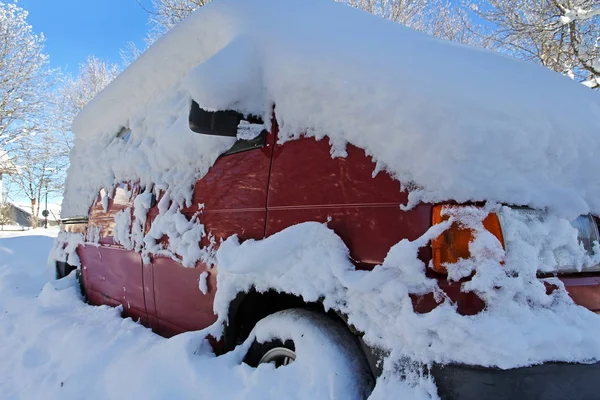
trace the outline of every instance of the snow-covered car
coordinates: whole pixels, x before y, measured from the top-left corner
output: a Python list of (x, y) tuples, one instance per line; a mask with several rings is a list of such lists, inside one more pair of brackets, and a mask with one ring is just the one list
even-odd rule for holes
[(72, 127), (76, 137), (63, 203), (63, 229), (53, 251), (59, 279), (76, 269), (86, 300), (93, 305), (123, 306), (123, 313), (167, 338), (191, 330), (205, 330), (218, 354), (250, 341), (246, 362), (253, 366), (270, 362), (282, 367), (302, 359), (326, 365), (339, 357), (344, 367), (314, 379), (354, 388), (359, 398), (373, 390), (381, 396), (396, 396), (387, 384), (394, 379), (426, 388), (444, 399), (549, 398), (592, 399), (600, 392), (600, 256), (598, 224), (600, 209), (600, 99), (596, 93), (546, 69), (495, 54), (435, 39), (344, 6), (323, 1), (221, 0), (208, 4), (155, 43), (82, 111)]

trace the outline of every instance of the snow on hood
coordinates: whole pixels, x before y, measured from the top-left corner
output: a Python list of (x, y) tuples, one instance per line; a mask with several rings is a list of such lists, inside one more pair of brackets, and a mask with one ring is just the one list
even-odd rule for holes
[[(201, 8), (152, 46), (81, 112), (72, 126), (77, 138), (70, 175), (93, 164), (109, 164), (83, 184), (70, 177), (67, 183), (65, 215), (86, 212), (99, 187), (124, 179), (138, 179), (166, 184), (182, 180), (167, 177), (156, 167), (170, 150), (153, 145), (142, 151), (128, 150), (129, 170), (120, 164), (119, 157), (91, 149), (94, 141), (105, 148), (122, 126), (130, 126), (137, 145), (149, 140), (155, 143), (184, 137), (186, 152), (197, 151), (176, 165), (189, 180), (202, 175), (228, 144), (192, 134), (185, 123), (190, 96), (207, 109), (233, 108), (243, 112), (266, 115), (275, 103), (281, 142), (303, 135), (321, 137), (327, 134), (332, 144), (332, 154), (343, 155), (346, 142), (365, 149), (377, 164), (377, 170), (385, 169), (411, 190), (410, 202), (455, 200), (461, 202), (485, 200), (544, 208), (569, 217), (589, 212), (600, 213), (600, 187), (596, 175), (600, 168), (600, 95), (543, 67), (482, 50), (440, 40), (346, 6), (320, 0), (219, 0)], [(178, 94), (180, 101), (164, 102)]]

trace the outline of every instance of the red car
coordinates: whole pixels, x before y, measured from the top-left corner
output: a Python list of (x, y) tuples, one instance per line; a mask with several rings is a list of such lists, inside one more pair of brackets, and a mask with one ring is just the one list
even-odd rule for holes
[[(201, 219), (207, 234), (200, 245), (209, 246), (208, 235), (218, 242), (236, 233), (241, 240), (265, 238), (293, 225), (308, 221), (326, 222), (345, 242), (357, 269), (369, 270), (382, 263), (390, 247), (404, 239), (415, 240), (441, 219), (440, 205), (422, 204), (408, 211), (401, 210), (400, 205), (407, 203), (407, 193), (401, 190), (399, 182), (382, 172), (373, 177), (374, 164), (362, 149), (349, 145), (346, 158), (331, 158), (328, 141), (305, 138), (277, 145), (278, 129), (275, 116), (270, 130), (251, 140), (239, 140), (221, 156), (207, 174), (195, 184), (191, 206), (180, 210), (189, 220), (200, 211), (199, 205), (203, 204)], [(139, 186), (125, 183), (116, 187), (105, 211), (100, 196), (86, 217), (63, 220), (65, 229), (70, 232), (85, 232), (96, 229), (100, 232), (98, 245), (82, 245), (76, 250), (81, 260), (80, 283), (89, 303), (95, 305), (123, 306), (123, 316), (134, 318), (164, 337), (208, 327), (216, 321), (213, 305), (218, 267), (210, 270), (206, 295), (199, 290), (199, 279), (206, 266), (199, 262), (195, 268), (187, 268), (170, 258), (150, 254), (146, 261), (139, 252), (127, 249), (114, 241), (115, 215), (134, 206), (134, 197), (125, 196), (125, 189), (140, 193)], [(532, 367), (503, 370), (455, 365), (434, 367), (433, 371), (440, 396), (448, 399), (545, 398), (597, 398), (600, 392), (597, 365), (586, 365), (550, 363)], [(327, 312), (319, 302), (306, 304), (300, 297), (289, 293), (252, 291), (240, 294), (231, 306), (223, 340), (213, 342), (216, 352), (228, 352), (246, 338), (256, 323), (269, 315), (288, 309), (305, 308), (313, 314), (322, 314), (344, 325), (343, 315)], [(443, 263), (468, 256), (469, 232), (454, 227), (450, 235), (443, 235), (418, 255), (421, 260), (435, 266), (426, 273), (436, 279), (462, 315), (475, 315), (486, 306), (476, 294), (460, 292), (461, 282), (446, 282)], [(600, 273), (588, 272), (559, 276), (575, 303), (600, 313)], [(235, 135), (237, 125), (243, 117), (235, 112), (209, 113), (194, 104), (190, 114), (190, 127), (200, 134)], [(249, 363), (270, 362), (285, 364), (295, 357), (293, 346), (286, 343), (268, 347), (253, 347), (247, 358)], [(360, 344), (360, 333), (350, 327), (343, 330), (349, 341), (354, 341), (356, 354), (375, 376), (379, 373), (377, 351)], [(412, 298), (415, 312), (427, 313), (438, 305), (433, 297), (416, 297)], [(145, 233), (150, 230), (158, 214), (159, 192), (147, 214)], [(485, 227), (502, 241), (502, 232), (496, 216), (492, 214), (485, 221)], [(68, 275), (75, 268), (64, 263), (57, 263), (58, 278)], [(560, 392), (577, 388), (577, 393)], [(554, 382), (565, 382), (569, 384), (555, 386)]]

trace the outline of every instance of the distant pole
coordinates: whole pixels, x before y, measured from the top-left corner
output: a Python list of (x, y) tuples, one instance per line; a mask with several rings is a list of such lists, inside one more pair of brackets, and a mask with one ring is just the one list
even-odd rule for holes
[(45, 229), (49, 228), (48, 227), (48, 211), (47, 213), (48, 207), (48, 187), (46, 183), (45, 203), (45, 208), (46, 212), (45, 213)]

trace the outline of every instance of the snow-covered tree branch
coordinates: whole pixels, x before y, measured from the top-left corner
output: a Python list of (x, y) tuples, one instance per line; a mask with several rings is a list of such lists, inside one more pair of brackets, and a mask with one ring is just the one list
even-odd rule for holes
[(43, 35), (36, 35), (26, 20), (28, 13), (14, 3), (8, 3), (0, 2), (0, 147), (4, 147), (8, 143), (23, 134), (36, 128), (40, 122), (38, 118), (44, 111), (48, 104), (47, 94), (53, 82), (53, 71), (48, 68), (48, 56), (43, 52), (44, 40)]
[(560, 17), (561, 23), (566, 24), (574, 21), (578, 19), (581, 20), (588, 19), (600, 15), (600, 6), (595, 9), (582, 9), (581, 7), (577, 7), (572, 10), (564, 8), (564, 15)]
[(41, 203), (43, 196), (47, 193), (57, 193), (62, 191), (63, 180), (64, 176), (60, 173), (65, 169), (66, 159), (56, 136), (50, 133), (35, 135), (25, 135), (12, 145), (13, 162), (17, 165), (18, 173), (11, 176), (10, 179), (21, 193), (29, 199), (31, 210), (31, 221), (33, 228), (37, 227), (38, 219), (40, 217)]
[[(460, 6), (448, 0), (383, 0), (379, 1), (369, 0), (334, 0), (393, 21), (436, 36), (455, 41), (466, 43), (472, 43), (478, 38), (465, 28), (466, 19)], [(152, 27), (147, 40), (151, 43), (158, 37), (188, 16), (192, 12), (210, 2), (210, 0), (153, 0), (153, 11), (148, 10)]]
[(467, 4), (477, 17), (486, 20), (478, 34), (492, 42), (497, 50), (528, 61), (539, 63), (553, 70), (564, 74), (593, 88), (600, 88), (600, 5), (597, 0), (543, 0), (539, 1), (521, 0), (466, 0)]
[(80, 64), (78, 75), (74, 77), (70, 76), (65, 79), (61, 88), (54, 95), (55, 113), (55, 120), (59, 122), (57, 129), (59, 134), (62, 134), (65, 147), (66, 145), (65, 156), (73, 145), (70, 130), (71, 125), (75, 117), (91, 99), (103, 89), (119, 74), (120, 70), (119, 66), (100, 59), (92, 55), (87, 57), (85, 61)]
[(383, 0), (379, 1), (369, 0), (336, 0), (336, 1), (368, 12), (426, 33), (449, 40), (465, 43), (474, 44), (477, 39), (476, 35), (472, 34), (473, 29), (468, 29), (470, 25), (462, 6), (446, 0)]

